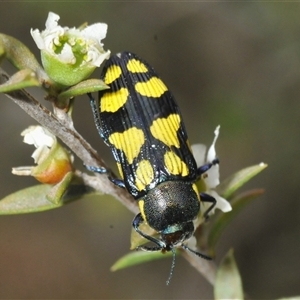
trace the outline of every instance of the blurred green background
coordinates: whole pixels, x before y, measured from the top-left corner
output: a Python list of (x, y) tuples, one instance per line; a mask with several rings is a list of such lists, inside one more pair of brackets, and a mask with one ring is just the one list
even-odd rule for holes
[[(82, 2), (0, 2), (0, 31), (20, 39), (39, 57), (39, 53), (30, 35), (30, 28), (43, 29), (49, 10), (61, 15), (60, 25), (77, 27), (84, 22), (104, 22), (108, 24), (108, 35), (104, 41), (106, 49), (116, 52), (129, 50), (138, 54), (154, 66), (176, 97), (184, 116), (191, 143), (201, 142), (210, 145), (215, 127), (221, 124), (221, 133), (217, 145), (217, 151), (221, 161), (221, 179), (244, 167), (264, 161), (269, 164), (269, 168), (243, 188), (263, 187), (267, 192), (240, 214), (226, 231), (217, 248), (217, 261), (233, 246), (245, 289), (252, 299), (267, 299), (300, 294), (299, 254), (300, 250), (300, 207), (298, 175), (300, 171), (300, 60), (300, 3), (277, 3), (255, 2), (251, 3), (133, 2), (86, 1)], [(132, 214), (111, 196), (80, 201), (56, 210), (35, 214), (0, 217), (0, 298), (44, 299), (56, 298), (73, 299), (77, 298), (120, 299), (209, 299), (213, 297), (212, 288), (184, 259), (179, 257), (170, 287), (165, 286), (171, 263), (170, 258), (113, 273), (109, 271), (110, 266), (129, 249)], [(7, 98), (0, 94), (1, 102), (0, 123), (2, 144), (1, 148), (0, 197), (35, 183), (34, 179), (12, 176), (10, 167), (33, 164), (30, 156), (34, 148), (22, 143), (20, 131), (36, 123)], [(110, 152), (97, 135), (87, 97), (77, 98), (74, 115), (75, 127), (103, 156), (110, 165), (114, 167)], [(45, 104), (43, 91), (29, 89), (33, 94)], [(2, 66), (11, 73), (15, 71), (6, 61)]]

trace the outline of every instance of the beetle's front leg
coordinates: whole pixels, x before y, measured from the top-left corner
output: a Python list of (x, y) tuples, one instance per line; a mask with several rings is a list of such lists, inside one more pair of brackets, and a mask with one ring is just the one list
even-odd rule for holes
[[(110, 174), (109, 170), (105, 169), (107, 168), (96, 166), (89, 166), (85, 165), (85, 166), (89, 171), (101, 174)], [(125, 188), (125, 184), (123, 180), (117, 178), (113, 178), (109, 175), (108, 177), (110, 181), (116, 185), (117, 186), (121, 188)]]

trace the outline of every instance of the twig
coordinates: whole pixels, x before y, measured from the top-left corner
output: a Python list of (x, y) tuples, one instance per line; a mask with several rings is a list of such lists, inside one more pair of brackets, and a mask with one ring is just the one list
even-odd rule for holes
[[(5, 95), (9, 98), (21, 108), (29, 115), (39, 123), (50, 131), (61, 140), (66, 145), (82, 160), (85, 165), (100, 166), (107, 168), (104, 161), (100, 158), (95, 150), (91, 146), (75, 129), (71, 120), (67, 114), (60, 109), (59, 118), (42, 105), (37, 100), (24, 90), (18, 90)], [(138, 211), (137, 203), (126, 190), (121, 189), (116, 186), (104, 175), (97, 175), (97, 185), (93, 179), (89, 184), (88, 176), (84, 178), (90, 186), (101, 192), (109, 194), (115, 197), (130, 210), (136, 214)], [(6, 82), (9, 78), (7, 74), (0, 68), (0, 84)]]

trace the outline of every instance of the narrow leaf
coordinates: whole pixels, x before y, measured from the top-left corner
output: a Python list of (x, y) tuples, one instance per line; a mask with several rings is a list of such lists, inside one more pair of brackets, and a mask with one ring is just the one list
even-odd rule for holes
[(260, 164), (249, 167), (246, 168), (239, 171), (223, 181), (217, 188), (218, 193), (227, 200), (236, 191), (247, 182), (267, 167), (267, 164), (263, 163), (260, 163)]
[(49, 201), (46, 196), (51, 190), (53, 186), (44, 184), (42, 185), (38, 185), (27, 188), (16, 192), (7, 196), (0, 201), (0, 214), (4, 215), (7, 214), (17, 214), (42, 211), (59, 207), (64, 203), (59, 203), (53, 204), (55, 203)]
[(244, 299), (244, 297), (241, 278), (234, 257), (233, 251), (231, 248), (228, 252), (223, 259), (217, 272), (215, 285), (214, 290), (214, 295), (215, 299), (236, 299), (240, 300)]
[(13, 75), (10, 79), (0, 86), (0, 92), (2, 93), (6, 93), (25, 88), (35, 86), (39, 86), (40, 84), (37, 77), (36, 76), (35, 72), (29, 69), (26, 69), (19, 71)]
[(164, 253), (155, 251), (156, 252), (154, 252), (135, 251), (127, 254), (122, 257), (117, 261), (115, 262), (111, 268), (111, 271), (117, 271), (126, 268), (130, 267), (147, 262), (149, 262), (155, 260), (166, 258), (172, 256), (172, 252), (168, 252)]
[(17, 69), (22, 70), (28, 69), (32, 70), (44, 79), (46, 79), (44, 76), (44, 72), (42, 68), (33, 54), (28, 47), (18, 40), (11, 36), (0, 33), (0, 55), (4, 58), (8, 59)]
[(232, 207), (232, 211), (225, 213), (220, 214), (213, 220), (212, 224), (214, 224), (210, 228), (207, 243), (208, 248), (211, 255), (213, 255), (214, 250), (217, 242), (225, 229), (232, 220), (238, 215), (241, 210), (259, 196), (264, 193), (264, 189), (254, 189), (256, 190), (251, 190), (240, 194), (233, 199), (231, 203)]
[(99, 79), (89, 79), (84, 81), (83, 81), (71, 87), (58, 95), (58, 100), (59, 102), (63, 102), (68, 100), (76, 96), (94, 92), (110, 88), (101, 80)]
[(39, 212), (56, 208), (60, 207), (70, 202), (78, 199), (85, 195), (94, 192), (90, 188), (82, 184), (71, 184), (68, 188), (63, 196), (61, 201), (54, 202), (48, 201), (48, 195), (51, 195), (53, 192), (53, 185), (41, 184), (20, 190), (7, 196), (0, 201), (0, 215), (19, 214), (35, 212)]

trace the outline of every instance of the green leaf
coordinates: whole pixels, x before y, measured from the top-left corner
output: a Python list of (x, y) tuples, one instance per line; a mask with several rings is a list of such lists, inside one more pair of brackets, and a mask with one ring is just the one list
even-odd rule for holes
[(245, 298), (244, 297), (241, 278), (234, 257), (233, 251), (231, 248), (228, 252), (223, 259), (217, 272), (215, 285), (214, 290), (214, 295), (215, 299), (237, 299), (241, 300)]
[(59, 207), (63, 205), (63, 202), (54, 204), (48, 200), (46, 195), (51, 191), (52, 187), (53, 186), (44, 184), (42, 185), (38, 185), (27, 188), (16, 192), (7, 196), (0, 201), (0, 214), (4, 215), (9, 214), (17, 214), (33, 212), (37, 212), (51, 209)]
[(163, 253), (159, 251), (151, 252), (137, 251), (126, 254), (117, 261), (115, 262), (111, 268), (111, 271), (117, 271), (126, 268), (141, 264), (155, 260), (167, 258), (172, 256), (172, 252), (169, 252)]
[(21, 42), (13, 37), (0, 33), (0, 54), (1, 58), (7, 58), (18, 70), (28, 69), (32, 70), (39, 75), (44, 76), (44, 72), (42, 68), (31, 51)]
[(25, 88), (35, 86), (39, 86), (40, 84), (38, 79), (36, 76), (35, 72), (29, 69), (25, 69), (16, 73), (7, 81), (4, 84), (0, 85), (0, 92), (2, 93), (6, 93)]
[(63, 103), (76, 96), (94, 92), (110, 88), (101, 80), (99, 79), (89, 79), (81, 82), (75, 85), (64, 91), (58, 95), (58, 101), (59, 103)]
[(289, 297), (277, 299), (278, 300), (300, 300), (300, 296), (296, 296), (292, 297)]
[(19, 214), (35, 212), (39, 212), (56, 208), (60, 207), (70, 202), (78, 199), (87, 194), (93, 193), (94, 191), (88, 187), (82, 184), (72, 184), (70, 185), (60, 201), (54, 202), (48, 200), (49, 196), (53, 194), (53, 185), (42, 184), (41, 185), (37, 185), (18, 191), (7, 196), (0, 201), (0, 215)]
[(221, 195), (226, 199), (233, 195), (234, 192), (236, 191), (247, 182), (267, 167), (267, 164), (263, 163), (260, 163), (260, 164), (248, 167), (239, 171), (223, 181), (217, 188), (217, 192)]
[(222, 234), (224, 230), (233, 219), (238, 215), (241, 210), (259, 196), (264, 193), (264, 189), (255, 189), (239, 194), (233, 199), (231, 203), (232, 207), (232, 211), (225, 213), (220, 214), (214, 219), (210, 228), (207, 242), (207, 246), (211, 255), (213, 255), (216, 244), (218, 240)]

